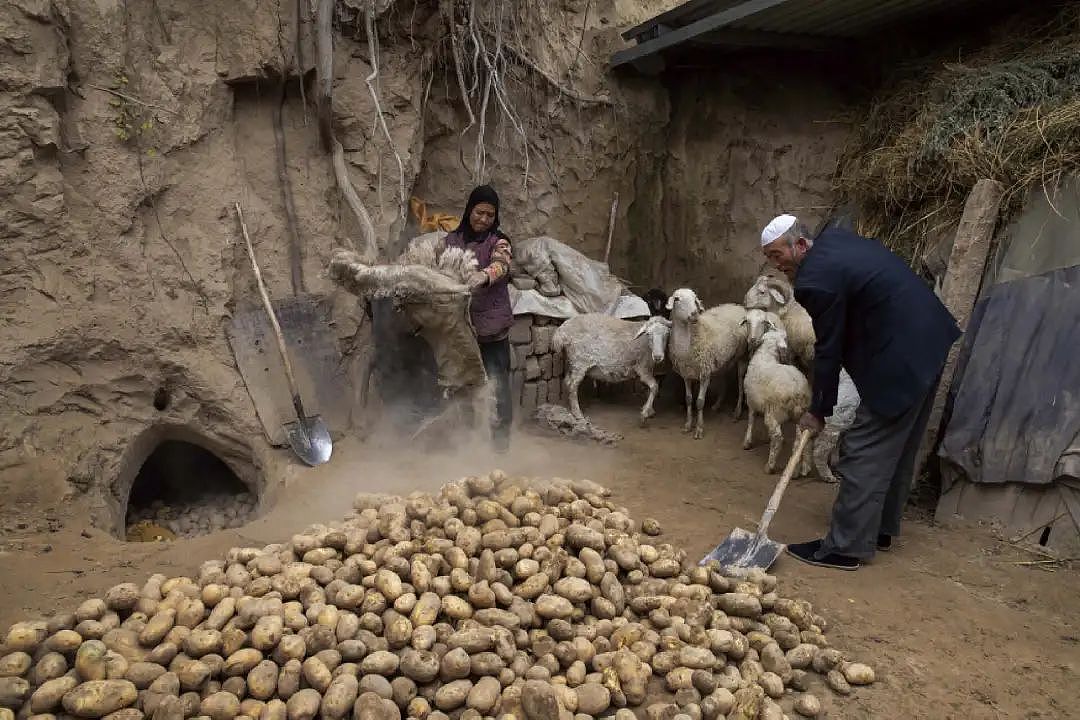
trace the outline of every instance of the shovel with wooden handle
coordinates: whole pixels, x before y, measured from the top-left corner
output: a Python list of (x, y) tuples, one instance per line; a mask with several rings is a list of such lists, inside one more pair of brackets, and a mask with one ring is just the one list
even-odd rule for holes
[(784, 549), (786, 545), (769, 539), (767, 535), (768, 528), (790, 481), (795, 473), (811, 436), (811, 432), (805, 429), (800, 431), (791, 456), (770, 498), (756, 534), (741, 528), (737, 528), (699, 563), (704, 565), (716, 559), (722, 566), (744, 569), (757, 568), (768, 569)]
[(282, 361), (297, 420), (283, 424), (283, 428), (290, 446), (299, 458), (310, 466), (321, 465), (330, 459), (332, 452), (332, 440), (325, 422), (319, 415), (307, 416), (305, 413), (281, 328), (264, 283), (253, 249), (240, 204), (236, 202), (235, 208), (260, 295), (274, 333)]

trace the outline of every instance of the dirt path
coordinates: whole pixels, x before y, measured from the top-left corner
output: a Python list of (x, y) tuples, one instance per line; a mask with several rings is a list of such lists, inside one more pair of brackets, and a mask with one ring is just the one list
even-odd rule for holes
[[(845, 700), (827, 702), (828, 718), (1052, 719), (1080, 717), (1080, 627), (1080, 575), (1070, 571), (1049, 572), (1016, 563), (1030, 560), (979, 529), (945, 530), (914, 519), (896, 548), (854, 574), (806, 567), (785, 556), (774, 567), (787, 594), (807, 598), (830, 621), (829, 636), (834, 645), (878, 668), (879, 683)], [(764, 450), (741, 451), (741, 430), (725, 416), (710, 416), (705, 440), (695, 442), (679, 432), (681, 416), (663, 413), (648, 429), (638, 429), (632, 409), (610, 406), (594, 414), (599, 424), (627, 435), (620, 449), (607, 449), (518, 434), (513, 454), (498, 461), (484, 452), (424, 455), (373, 443), (339, 442), (333, 463), (313, 471), (291, 466), (274, 510), (245, 528), (167, 545), (124, 544), (97, 531), (68, 527), (54, 534), (20, 538), (0, 548), (0, 575), (3, 579), (0, 625), (74, 606), (82, 598), (122, 581), (138, 581), (153, 572), (185, 573), (233, 545), (280, 541), (310, 523), (341, 518), (359, 490), (435, 489), (443, 482), (498, 466), (517, 474), (587, 477), (609, 486), (637, 517), (654, 516), (662, 522), (668, 540), (701, 556), (735, 525), (753, 528), (776, 478), (763, 474)], [(833, 488), (810, 480), (794, 482), (769, 534), (785, 542), (817, 537), (825, 527)]]

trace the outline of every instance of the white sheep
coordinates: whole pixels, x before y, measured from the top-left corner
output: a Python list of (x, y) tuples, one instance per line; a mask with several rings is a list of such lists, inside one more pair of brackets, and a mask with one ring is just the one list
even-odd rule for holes
[[(693, 432), (694, 438), (699, 440), (703, 435), (703, 411), (710, 379), (713, 374), (729, 370), (746, 351), (746, 329), (740, 324), (746, 311), (739, 305), (722, 305), (706, 311), (695, 293), (688, 288), (680, 288), (674, 292), (668, 301), (672, 324), (668, 347), (669, 360), (673, 368), (684, 380), (686, 405), (686, 421), (683, 432)], [(699, 384), (695, 403), (691, 386), (696, 380)], [(696, 428), (693, 415), (695, 406), (697, 411)]]
[(854, 382), (845, 369), (840, 370), (837, 401), (830, 416), (826, 419), (824, 428), (814, 440), (813, 455), (814, 466), (820, 478), (825, 482), (834, 483), (838, 481), (830, 467), (831, 458), (842, 434), (853, 424), (856, 412), (861, 401), (860, 396)]
[(764, 274), (759, 276), (744, 297), (744, 305), (747, 310), (758, 309), (777, 314), (783, 323), (788, 340), (788, 344), (803, 370), (809, 372), (812, 367), (816, 337), (814, 332), (812, 319), (803, 306), (795, 300), (793, 288), (786, 278), (771, 274)]
[[(753, 445), (753, 431), (757, 415), (762, 415), (770, 438), (766, 471), (771, 473), (776, 471), (783, 440), (782, 426), (786, 422), (798, 420), (808, 408), (811, 400), (810, 384), (799, 369), (787, 363), (789, 350), (785, 333), (781, 327), (772, 327), (768, 320), (769, 324), (749, 362), (745, 378), (745, 393), (749, 416), (743, 447), (749, 450)], [(810, 469), (811, 454), (808, 447), (800, 461), (799, 476), (806, 475)]]
[(642, 424), (655, 414), (653, 407), (659, 386), (654, 373), (655, 366), (663, 362), (671, 322), (661, 317), (653, 317), (642, 323), (631, 322), (602, 314), (586, 314), (573, 317), (560, 326), (553, 335), (552, 344), (555, 352), (565, 352), (567, 369), (565, 379), (571, 413), (579, 420), (586, 420), (579, 404), (578, 389), (585, 377), (606, 382), (621, 382), (637, 378), (648, 387), (649, 394), (640, 414)]

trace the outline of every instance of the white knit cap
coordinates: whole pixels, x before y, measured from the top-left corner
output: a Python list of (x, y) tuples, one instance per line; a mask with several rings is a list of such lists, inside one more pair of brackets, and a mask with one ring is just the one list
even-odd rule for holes
[(761, 246), (763, 247), (768, 245), (780, 237), (794, 226), (798, 219), (794, 215), (786, 214), (775, 217), (763, 230), (761, 236)]

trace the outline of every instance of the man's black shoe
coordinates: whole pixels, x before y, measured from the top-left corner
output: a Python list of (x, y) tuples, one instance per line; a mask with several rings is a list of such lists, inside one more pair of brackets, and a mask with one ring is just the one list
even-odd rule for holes
[(817, 557), (822, 544), (822, 540), (815, 540), (786, 546), (787, 552), (797, 559), (808, 564), (828, 568), (850, 571), (858, 570), (861, 564), (857, 558), (836, 554), (829, 554), (822, 557)]
[(877, 540), (877, 545), (876, 543), (877, 550), (886, 552), (892, 549), (892, 536), (885, 534), (879, 534)]

